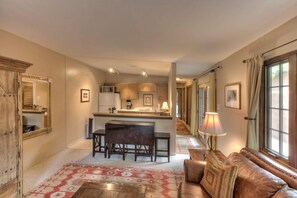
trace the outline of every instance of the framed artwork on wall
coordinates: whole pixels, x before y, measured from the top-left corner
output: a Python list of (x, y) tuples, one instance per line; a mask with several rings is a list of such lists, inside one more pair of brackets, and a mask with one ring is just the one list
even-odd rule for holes
[(90, 100), (90, 90), (88, 89), (81, 89), (81, 102), (89, 102)]
[(235, 83), (227, 84), (225, 87), (225, 92), (224, 90), (225, 95), (224, 98), (225, 96), (224, 102), (225, 100), (225, 107), (229, 108), (240, 109), (241, 109), (241, 84), (242, 83), (239, 82)]
[(143, 105), (146, 106), (153, 106), (153, 94), (143, 94)]

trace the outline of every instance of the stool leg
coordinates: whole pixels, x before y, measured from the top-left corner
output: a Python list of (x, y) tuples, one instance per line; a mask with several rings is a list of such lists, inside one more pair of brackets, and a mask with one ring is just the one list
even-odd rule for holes
[(168, 162), (170, 162), (170, 138), (169, 137), (167, 141), (168, 143), (167, 147), (168, 145)]
[(156, 137), (155, 139), (155, 160), (156, 162), (157, 154), (157, 149), (158, 145), (157, 147), (158, 143), (158, 139)]
[(93, 134), (93, 154), (92, 152), (94, 158), (95, 155), (95, 136), (97, 135)]
[(101, 135), (99, 135), (99, 152), (101, 152)]

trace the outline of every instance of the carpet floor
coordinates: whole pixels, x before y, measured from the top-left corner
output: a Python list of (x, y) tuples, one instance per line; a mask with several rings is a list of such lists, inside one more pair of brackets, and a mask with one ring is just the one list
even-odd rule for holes
[(29, 192), (26, 196), (28, 198), (37, 198), (41, 197), (50, 198), (70, 198), (79, 188), (84, 182), (101, 182), (124, 183), (128, 183), (134, 185), (144, 185), (146, 188), (146, 197), (154, 197), (158, 198), (165, 197), (177, 197), (177, 188), (179, 183), (183, 181), (184, 177), (183, 171), (154, 170), (137, 168), (118, 168), (109, 166), (97, 165), (91, 165), (73, 163), (67, 164), (55, 174), (44, 182), (37, 188)]

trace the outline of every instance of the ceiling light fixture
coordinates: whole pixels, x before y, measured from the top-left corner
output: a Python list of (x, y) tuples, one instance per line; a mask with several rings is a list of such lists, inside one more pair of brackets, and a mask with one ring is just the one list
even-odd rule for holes
[(113, 68), (109, 68), (108, 72), (109, 70), (109, 73), (114, 74), (115, 74), (119, 75), (119, 71)]
[(146, 72), (144, 71), (142, 71), (142, 76), (147, 77), (148, 76)]

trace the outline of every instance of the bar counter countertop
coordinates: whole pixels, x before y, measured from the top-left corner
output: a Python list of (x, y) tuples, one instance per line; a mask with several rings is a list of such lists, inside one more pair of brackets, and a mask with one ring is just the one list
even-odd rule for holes
[(172, 120), (172, 116), (156, 114), (135, 113), (104, 113), (96, 112), (98, 113), (93, 113), (93, 116), (98, 117), (113, 117), (130, 118), (138, 118), (155, 119), (159, 119)]

